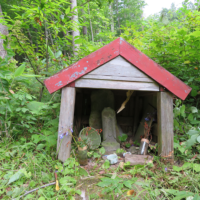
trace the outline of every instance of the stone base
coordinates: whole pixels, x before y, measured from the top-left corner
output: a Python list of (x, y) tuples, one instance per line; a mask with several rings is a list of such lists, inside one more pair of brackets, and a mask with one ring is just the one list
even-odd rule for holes
[(101, 145), (103, 145), (101, 146), (105, 148), (106, 152), (115, 152), (119, 147), (120, 149), (120, 144), (117, 142), (108, 142), (104, 141), (104, 143), (103, 141)]

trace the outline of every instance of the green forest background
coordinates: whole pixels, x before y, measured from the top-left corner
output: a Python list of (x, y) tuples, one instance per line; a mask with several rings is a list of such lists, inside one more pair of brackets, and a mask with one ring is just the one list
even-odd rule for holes
[[(163, 8), (160, 13), (144, 18), (143, 9), (146, 5), (145, 1), (139, 0), (86, 0), (77, 0), (77, 6), (73, 6), (74, 0), (69, 1), (65, 0), (1, 0), (0, 4), (2, 12), (0, 19), (0, 33), (7, 33), (0, 36), (2, 43), (0, 50), (8, 52), (0, 60), (0, 150), (2, 170), (0, 174), (4, 186), (0, 186), (0, 195), (6, 199), (17, 196), (23, 192), (25, 187), (21, 188), (19, 183), (25, 184), (28, 178), (30, 188), (38, 185), (37, 179), (38, 175), (34, 177), (35, 168), (32, 166), (43, 164), (39, 171), (45, 171), (46, 175), (56, 164), (61, 166), (56, 159), (56, 148), (61, 92), (59, 91), (50, 95), (42, 82), (47, 78), (117, 38), (122, 37), (152, 59), (191, 87), (192, 91), (185, 101), (176, 98), (174, 105), (174, 152), (177, 159), (187, 163), (192, 160), (199, 164), (200, 158), (199, 152), (200, 148), (200, 115), (199, 111), (200, 87), (200, 0), (193, 3), (187, 0), (183, 1), (182, 6), (178, 8), (173, 3), (170, 9)], [(193, 167), (190, 174), (193, 178), (190, 189), (182, 187), (189, 180), (182, 174), (176, 175), (185, 180), (181, 187), (175, 187), (172, 181), (160, 188), (189, 191), (191, 196), (199, 193), (199, 174), (195, 176)], [(14, 168), (18, 169), (23, 165), (23, 179), (12, 185), (13, 191), (8, 190), (6, 185), (14, 173)], [(52, 199), (55, 195), (55, 191), (47, 190), (27, 199), (46, 197)], [(67, 192), (72, 200), (75, 193), (75, 189), (68, 187)], [(178, 197), (177, 192), (167, 193), (167, 199)], [(27, 159), (28, 166), (21, 163), (21, 157)], [(62, 191), (57, 197), (64, 199)], [(47, 180), (51, 180), (52, 176), (45, 175)], [(200, 166), (198, 165), (196, 172), (200, 172)], [(33, 156), (38, 163), (34, 165)]]

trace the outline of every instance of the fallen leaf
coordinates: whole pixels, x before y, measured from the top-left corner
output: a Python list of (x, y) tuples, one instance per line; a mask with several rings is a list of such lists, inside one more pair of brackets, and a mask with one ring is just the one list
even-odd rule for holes
[(56, 182), (56, 191), (59, 191), (59, 184), (57, 179)]
[(127, 192), (127, 196), (131, 196), (134, 195), (135, 197), (136, 193), (134, 190), (130, 190), (128, 191)]
[(100, 171), (99, 174), (105, 174), (105, 171)]

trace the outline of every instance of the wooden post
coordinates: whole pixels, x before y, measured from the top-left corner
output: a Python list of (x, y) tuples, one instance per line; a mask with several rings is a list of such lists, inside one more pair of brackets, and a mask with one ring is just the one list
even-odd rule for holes
[[(62, 162), (66, 162), (65, 161), (68, 157), (69, 159), (71, 147), (71, 142), (72, 138), (70, 134), (71, 133), (70, 129), (72, 128), (73, 130), (74, 111), (75, 103), (75, 95), (76, 93), (75, 88), (71, 87), (63, 87), (62, 90), (61, 102), (60, 111), (59, 123), (58, 138), (57, 143), (58, 159), (62, 161)], [(64, 133), (68, 132), (70, 133), (66, 136), (64, 136), (63, 139), (60, 139), (59, 135)]]
[(157, 108), (158, 128), (158, 154), (162, 157), (168, 159), (173, 162), (173, 156), (174, 152), (173, 145), (174, 138), (173, 127), (173, 97), (171, 93), (167, 92), (158, 92), (157, 95)]

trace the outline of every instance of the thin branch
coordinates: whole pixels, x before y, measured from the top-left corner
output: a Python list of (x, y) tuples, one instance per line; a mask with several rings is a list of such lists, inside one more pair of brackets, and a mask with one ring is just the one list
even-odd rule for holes
[[(19, 40), (15, 34), (14, 36), (16, 37), (17, 41), (24, 52), (29, 61), (30, 64), (33, 69), (35, 74), (37, 75), (37, 74), (34, 67), (33, 66), (33, 65), (25, 50), (22, 46)], [(44, 87), (44, 83), (41, 81), (36, 77), (35, 77), (38, 82), (40, 82)]]
[(54, 182), (47, 184), (34, 189), (29, 191), (26, 191), (25, 194), (24, 194), (17, 198), (11, 200), (17, 200), (18, 198), (22, 198), (24, 196), (28, 195), (28, 194), (33, 192), (37, 190), (51, 185), (55, 185), (56, 183), (57, 182)]
[(91, 1), (92, 0), (89, 0), (79, 6), (80, 7), (81, 7)]

